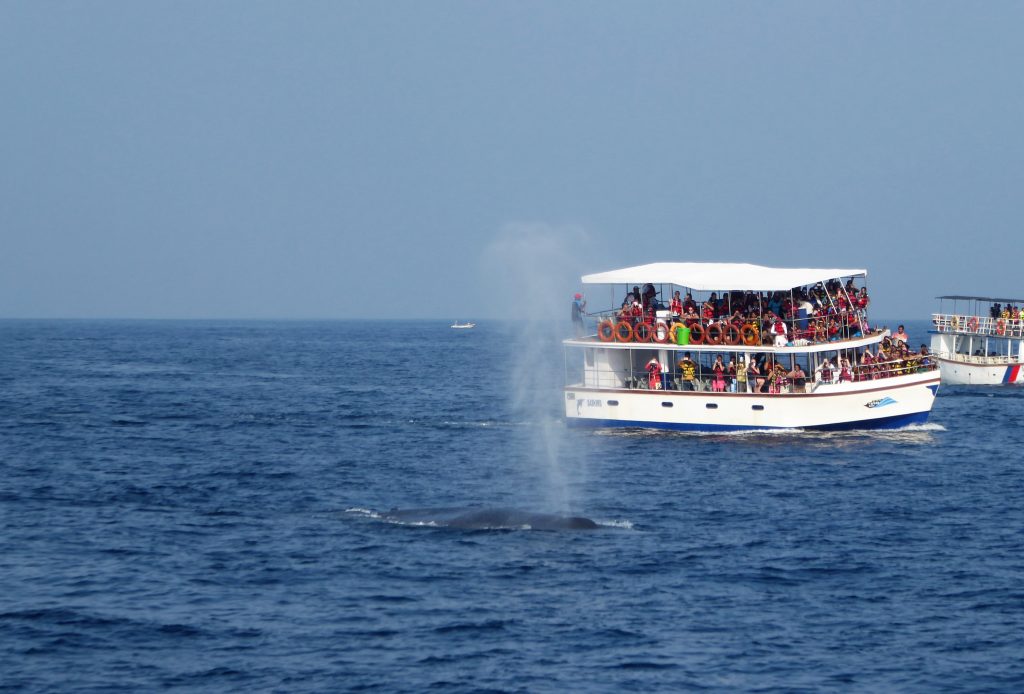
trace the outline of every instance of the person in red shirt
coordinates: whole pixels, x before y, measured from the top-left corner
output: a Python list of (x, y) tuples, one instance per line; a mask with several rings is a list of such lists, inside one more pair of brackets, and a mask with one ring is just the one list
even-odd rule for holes
[(670, 311), (672, 315), (678, 317), (682, 315), (683, 311), (683, 305), (680, 296), (680, 292), (676, 290), (670, 302)]

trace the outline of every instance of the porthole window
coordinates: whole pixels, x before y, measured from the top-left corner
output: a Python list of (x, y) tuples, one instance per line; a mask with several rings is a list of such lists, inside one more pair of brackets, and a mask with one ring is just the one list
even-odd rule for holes
[(608, 400), (607, 403), (610, 406), (617, 406), (619, 405), (619, 401), (615, 400)]
[(762, 411), (764, 410), (764, 406), (762, 405), (752, 405), (752, 410), (757, 411)]
[(665, 401), (661, 403), (662, 407), (670, 408), (674, 406), (672, 402)]
[(707, 403), (706, 406), (707, 409), (717, 409), (718, 405), (714, 403)]

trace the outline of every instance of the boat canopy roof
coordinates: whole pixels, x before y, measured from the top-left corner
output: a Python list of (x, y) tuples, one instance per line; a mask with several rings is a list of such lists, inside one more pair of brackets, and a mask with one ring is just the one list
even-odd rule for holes
[(977, 301), (993, 303), (1008, 303), (1019, 304), (1024, 303), (1024, 299), (1002, 298), (995, 298), (979, 296), (959, 295), (947, 295), (937, 297), (935, 298), (942, 300), (962, 300)]
[(661, 262), (585, 275), (581, 278), (584, 284), (670, 284), (702, 291), (742, 290), (749, 291), (784, 291), (800, 286), (810, 285), (842, 277), (866, 276), (867, 270), (860, 269), (774, 268), (744, 263), (669, 263)]

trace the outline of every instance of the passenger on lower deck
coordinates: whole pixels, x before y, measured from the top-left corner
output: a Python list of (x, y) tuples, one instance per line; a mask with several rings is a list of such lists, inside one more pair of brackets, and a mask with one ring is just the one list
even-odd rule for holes
[(693, 391), (697, 390), (696, 385), (696, 364), (692, 361), (690, 352), (685, 352), (683, 358), (678, 362), (678, 366), (680, 373), (680, 389), (686, 391)]
[(793, 369), (787, 373), (787, 377), (792, 381), (792, 392), (797, 393), (802, 393), (806, 392), (806, 375), (799, 363), (796, 363)]

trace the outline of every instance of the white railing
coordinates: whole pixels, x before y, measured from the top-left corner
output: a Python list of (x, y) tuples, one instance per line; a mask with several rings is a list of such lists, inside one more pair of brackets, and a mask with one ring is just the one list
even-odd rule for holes
[(1018, 318), (997, 318), (958, 314), (937, 314), (932, 315), (932, 322), (938, 332), (946, 332), (971, 335), (984, 335), (1019, 338), (1024, 337), (1024, 322)]

